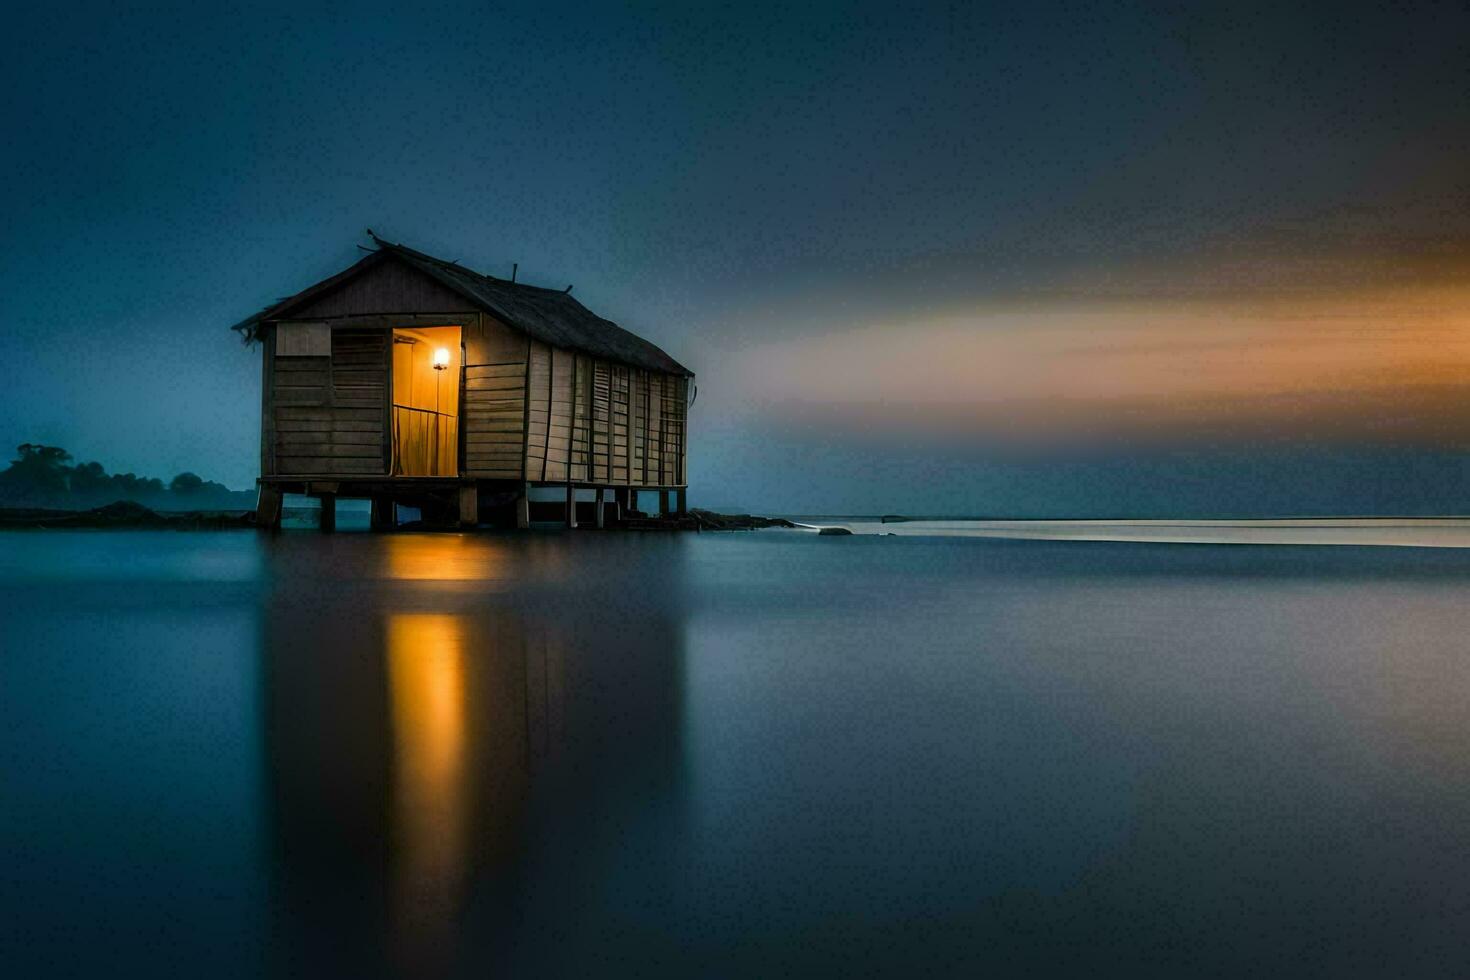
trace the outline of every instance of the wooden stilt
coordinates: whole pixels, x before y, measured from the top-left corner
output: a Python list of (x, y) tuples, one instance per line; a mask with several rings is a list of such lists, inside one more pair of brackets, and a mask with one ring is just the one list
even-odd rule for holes
[(675, 513), (681, 517), (687, 515), (687, 505), (686, 488), (680, 487), (675, 490)]
[(530, 529), (530, 500), (529, 496), (530, 484), (525, 484), (522, 488), (522, 492), (516, 502), (516, 521), (518, 529)]
[(479, 521), (478, 512), (478, 488), (474, 483), (459, 487), (459, 527), (464, 528), (472, 528), (478, 525)]
[(666, 517), (670, 514), (669, 497), (669, 492), (665, 489), (660, 489), (657, 491), (658, 501), (658, 513), (659, 517)]
[(576, 505), (575, 488), (573, 484), (568, 484), (566, 490), (566, 515), (565, 519), (566, 527), (572, 529), (577, 528)]
[(373, 531), (389, 531), (395, 528), (394, 507), (391, 498), (380, 496), (371, 497), (370, 526)]
[(256, 515), (256, 524), (260, 529), (278, 530), (281, 526), (282, 514), (282, 494), (274, 487), (268, 484), (261, 483), (258, 490), (258, 501)]
[(335, 531), (336, 525), (336, 495), (332, 493), (324, 493), (317, 496), (320, 503), (320, 514), (319, 527), (320, 531), (328, 533)]
[(595, 493), (595, 524), (596, 528), (601, 529), (605, 528), (605, 488), (597, 487)]

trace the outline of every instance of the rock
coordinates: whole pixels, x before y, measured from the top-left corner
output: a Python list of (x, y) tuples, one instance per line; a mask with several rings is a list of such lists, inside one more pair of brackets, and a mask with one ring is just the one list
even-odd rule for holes
[(94, 522), (100, 524), (110, 524), (156, 525), (166, 522), (157, 513), (142, 505), (132, 501), (118, 501), (84, 512), (79, 515), (83, 520), (90, 518)]
[(849, 536), (853, 534), (851, 530), (845, 527), (830, 526), (820, 528), (818, 532), (819, 536)]
[(774, 527), (791, 528), (797, 526), (781, 518), (768, 518), (749, 515), (724, 515), (692, 507), (688, 514), (694, 521), (697, 527), (702, 530), (745, 530)]

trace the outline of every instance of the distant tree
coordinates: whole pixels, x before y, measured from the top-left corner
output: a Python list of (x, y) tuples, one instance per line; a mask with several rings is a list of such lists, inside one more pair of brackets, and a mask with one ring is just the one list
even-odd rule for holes
[(73, 494), (85, 496), (101, 495), (112, 488), (111, 479), (99, 462), (80, 463), (72, 469), (70, 477), (70, 488)]
[(166, 506), (187, 502), (187, 508), (249, 506), (249, 494), (231, 492), (227, 487), (187, 471), (180, 473), (167, 484), (157, 478), (141, 477), (132, 473), (108, 474), (100, 463), (90, 462), (70, 465), (73, 457), (62, 448), (26, 443), (18, 447), (16, 459), (0, 472), (0, 501), (8, 505), (71, 508), (86, 508), (121, 500), (132, 500), (152, 506)]
[(21, 455), (21, 461), (40, 460), (52, 465), (63, 466), (73, 458), (67, 451), (58, 447), (50, 447), (40, 444), (25, 443), (20, 445), (17, 450)]
[(112, 477), (113, 489), (124, 498), (133, 499), (143, 496), (161, 492), (165, 489), (162, 481), (156, 478), (139, 477), (132, 473), (116, 474)]
[(169, 485), (169, 489), (175, 493), (184, 494), (196, 493), (205, 487), (205, 481), (196, 474), (186, 471), (175, 476)]
[(67, 494), (69, 487), (70, 468), (66, 464), (73, 458), (63, 449), (36, 444), (26, 443), (16, 448), (20, 458), (13, 461), (7, 469), (0, 473), (0, 484), (5, 490), (8, 497), (29, 497)]

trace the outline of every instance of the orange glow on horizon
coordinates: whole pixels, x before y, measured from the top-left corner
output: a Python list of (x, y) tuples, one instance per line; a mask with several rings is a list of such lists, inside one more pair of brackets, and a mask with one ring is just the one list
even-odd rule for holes
[[(1425, 437), (1444, 429), (1444, 411), (1470, 392), (1470, 288), (1441, 289), (1238, 302), (1211, 299), (1085, 304), (1061, 302), (856, 326), (841, 333), (763, 344), (736, 357), (739, 384), (754, 391), (751, 402), (851, 426), (991, 432), (1029, 439), (1063, 438), (1106, 430), (1147, 434), (1200, 425), (1283, 425), (1309, 418), (1316, 427), (1345, 427), (1357, 434), (1411, 412)], [(1470, 438), (1470, 409), (1452, 412), (1463, 437)]]

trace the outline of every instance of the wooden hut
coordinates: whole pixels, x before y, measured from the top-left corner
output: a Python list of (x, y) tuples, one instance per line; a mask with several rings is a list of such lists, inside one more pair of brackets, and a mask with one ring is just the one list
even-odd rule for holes
[(233, 327), (262, 349), (261, 467), (258, 520), (263, 527), (279, 526), (283, 493), (320, 497), (324, 528), (332, 527), (337, 497), (371, 499), (374, 527), (392, 527), (396, 504), (416, 505), (428, 516), (472, 526), (493, 512), (529, 526), (531, 487), (565, 488), (565, 521), (575, 526), (577, 489), (595, 491), (595, 521), (603, 525), (610, 491), (613, 516), (632, 506), (637, 491), (656, 491), (660, 513), (686, 510), (687, 408), (692, 399), (695, 376), (661, 349), (584, 308), (569, 292), (488, 276), (374, 236), (376, 248), (349, 268), (277, 303)]

